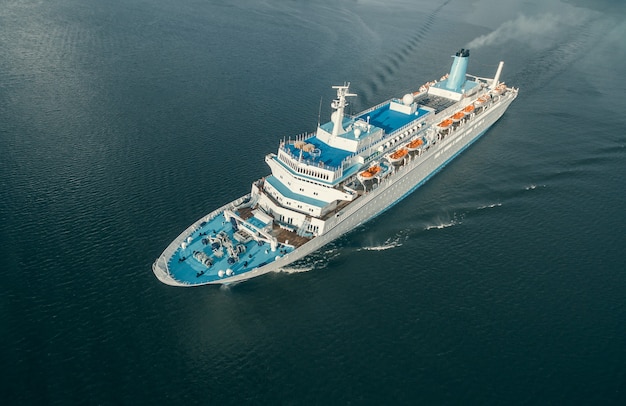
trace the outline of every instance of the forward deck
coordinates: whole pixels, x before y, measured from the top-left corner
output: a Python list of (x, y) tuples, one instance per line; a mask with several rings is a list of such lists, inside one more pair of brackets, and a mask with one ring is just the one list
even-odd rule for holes
[[(276, 251), (271, 251), (270, 245), (262, 241), (251, 240), (246, 242), (239, 242), (235, 236), (236, 231), (231, 223), (226, 221), (223, 213), (218, 215), (209, 221), (201, 223), (199, 228), (192, 233), (185, 242), (184, 247), (180, 246), (168, 260), (167, 265), (170, 274), (178, 281), (191, 284), (199, 284), (221, 279), (219, 272), (231, 271), (235, 274), (246, 272), (272, 262), (278, 257), (288, 253), (308, 240), (288, 230), (280, 229), (278, 225), (273, 225), (272, 231), (278, 238), (279, 243)], [(239, 254), (239, 260), (233, 263), (229, 262), (230, 257), (226, 247), (220, 247), (217, 253), (211, 246), (210, 239), (219, 237), (220, 232), (224, 232), (229, 242), (234, 246), (241, 244), (245, 246), (245, 251)], [(262, 222), (254, 217), (249, 208), (238, 209), (235, 213), (255, 226), (263, 226)], [(206, 265), (197, 259), (197, 253), (202, 253), (214, 263), (210, 266)], [(285, 245), (285, 241), (289, 241), (289, 245)]]

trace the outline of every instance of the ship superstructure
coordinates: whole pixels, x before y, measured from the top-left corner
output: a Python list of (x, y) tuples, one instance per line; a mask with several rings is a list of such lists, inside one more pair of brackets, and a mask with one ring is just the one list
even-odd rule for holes
[(250, 193), (199, 219), (171, 243), (153, 265), (154, 274), (165, 283), (177, 286), (232, 283), (277, 270), (305, 256), (384, 211), (418, 187), (485, 132), (504, 112), (517, 95), (518, 90), (498, 81), (504, 63), (499, 64), (494, 79), (466, 75), (470, 50), (463, 49), (455, 54), (450, 72), (439, 79), (425, 83), (417, 91), (384, 102), (355, 115), (345, 114), (348, 98), (357, 96), (349, 92), (350, 83), (332, 87), (338, 94), (331, 104), (333, 111), (330, 121), (319, 125), (314, 132), (302, 134), (280, 142), (276, 153), (269, 154), (264, 158), (272, 173), (254, 182)]

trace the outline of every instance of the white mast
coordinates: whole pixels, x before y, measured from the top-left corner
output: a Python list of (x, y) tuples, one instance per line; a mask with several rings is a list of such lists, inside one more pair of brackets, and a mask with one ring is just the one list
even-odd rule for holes
[(331, 118), (333, 124), (333, 128), (332, 135), (335, 136), (342, 134), (346, 132), (342, 125), (344, 114), (344, 108), (348, 105), (346, 101), (346, 97), (353, 96), (357, 95), (348, 93), (350, 82), (341, 86), (332, 86), (332, 88), (337, 89), (337, 98), (331, 102), (331, 107), (337, 111), (332, 113)]
[(490, 89), (494, 89), (498, 84), (499, 79), (504, 63), (503, 61), (500, 61), (494, 78), (491, 84)]

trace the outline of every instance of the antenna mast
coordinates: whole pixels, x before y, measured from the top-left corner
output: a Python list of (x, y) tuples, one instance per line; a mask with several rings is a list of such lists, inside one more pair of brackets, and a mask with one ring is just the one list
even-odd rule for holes
[(318, 113), (318, 120), (317, 127), (321, 126), (320, 125), (321, 115), (322, 102), (323, 96), (321, 96), (320, 99), (320, 101)]
[(342, 126), (343, 122), (344, 113), (344, 109), (348, 104), (346, 101), (346, 97), (356, 96), (356, 94), (348, 93), (350, 84), (349, 82), (341, 86), (332, 86), (332, 88), (337, 90), (337, 98), (331, 103), (331, 107), (336, 110), (332, 115), (333, 129), (332, 135), (335, 136), (345, 133), (345, 131)]

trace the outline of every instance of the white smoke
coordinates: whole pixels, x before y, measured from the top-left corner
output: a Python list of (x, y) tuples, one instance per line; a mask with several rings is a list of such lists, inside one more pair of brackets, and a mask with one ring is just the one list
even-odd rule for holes
[(500, 45), (510, 41), (515, 41), (536, 48), (542, 48), (549, 47), (574, 28), (590, 18), (590, 14), (579, 10), (573, 12), (569, 12), (561, 14), (547, 13), (530, 17), (522, 14), (515, 19), (507, 21), (502, 24), (494, 31), (490, 33), (476, 38), (466, 46), (470, 49), (475, 49), (486, 46)]

